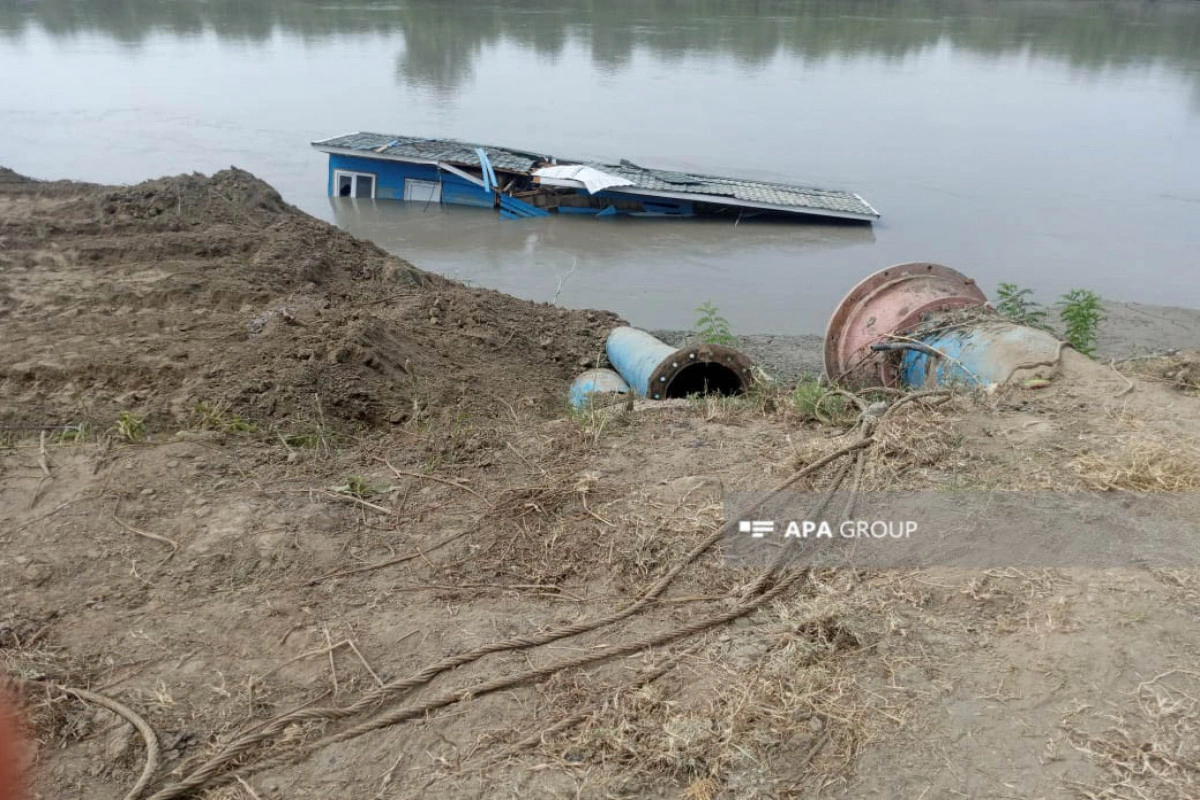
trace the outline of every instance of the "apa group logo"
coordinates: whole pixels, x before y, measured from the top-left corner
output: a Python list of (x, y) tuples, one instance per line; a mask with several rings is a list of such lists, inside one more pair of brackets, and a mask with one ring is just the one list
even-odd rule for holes
[[(786, 539), (897, 539), (909, 539), (918, 531), (918, 522), (910, 520), (844, 520), (835, 524), (825, 520), (791, 520), (782, 527), (782, 536)], [(739, 532), (758, 539), (776, 535), (781, 525), (773, 520), (740, 520)]]

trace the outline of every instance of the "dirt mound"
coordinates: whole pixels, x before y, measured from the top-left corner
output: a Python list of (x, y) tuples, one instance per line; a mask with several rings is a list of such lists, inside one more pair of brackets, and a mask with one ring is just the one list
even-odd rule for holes
[(15, 172), (11, 168), (0, 167), (0, 183), (26, 183), (31, 182), (34, 180)]
[(243, 170), (233, 168), (216, 173), (210, 178), (198, 173), (148, 181), (135, 186), (115, 188), (83, 201), (84, 206), (97, 209), (104, 218), (117, 222), (154, 219), (164, 215), (174, 215), (178, 220), (194, 227), (210, 225), (220, 222), (235, 223), (251, 220), (267, 221), (295, 212), (272, 187)]
[(186, 424), (199, 406), (224, 408), (246, 420), (271, 425), (318, 420), (328, 425), (397, 423), (453, 405), (483, 415), (496, 413), (497, 398), (558, 409), (567, 381), (602, 352), (603, 335), (618, 321), (609, 313), (568, 311), (466, 287), (422, 271), (287, 204), (273, 188), (242, 170), (229, 169), (208, 177), (196, 174), (153, 180), (129, 188), (30, 182), (9, 171), (0, 174), (0, 236), (6, 245), (0, 255), (0, 334), (9, 345), (0, 357), (0, 421), (10, 424), (110, 426), (122, 411), (145, 417), (148, 427), (171, 428)]

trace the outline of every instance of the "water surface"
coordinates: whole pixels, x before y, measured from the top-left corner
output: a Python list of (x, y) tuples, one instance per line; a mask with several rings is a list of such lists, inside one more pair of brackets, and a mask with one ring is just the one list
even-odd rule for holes
[[(803, 2), (716, 0), (552, 2), (533, 0), (363, 2), (95, 0), (0, 2), (0, 163), (34, 176), (120, 182), (236, 164), (274, 184), (290, 202), (373, 240), (429, 270), (533, 299), (610, 308), (647, 327), (689, 327), (698, 303), (714, 300), (739, 332), (819, 333), (834, 304), (855, 281), (875, 268), (913, 259), (945, 262), (975, 276), (990, 291), (1002, 279), (1033, 287), (1045, 300), (1078, 285), (1130, 301), (1200, 306), (1200, 3), (807, 0)], [(507, 222), (477, 210), (324, 198), (325, 162), (306, 142), (357, 129), (460, 138), (580, 158), (631, 159), (650, 166), (849, 188), (862, 194), (884, 214), (875, 228), (796, 224), (565, 219)]]

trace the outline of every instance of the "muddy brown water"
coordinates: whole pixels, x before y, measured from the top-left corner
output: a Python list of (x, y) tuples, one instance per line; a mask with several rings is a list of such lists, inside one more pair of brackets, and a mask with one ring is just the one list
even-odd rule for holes
[[(1200, 3), (803, 0), (799, 2), (549, 3), (541, 0), (248, 2), (0, 2), (0, 117), (0, 162), (28, 175), (116, 183), (238, 164), (271, 183), (290, 201), (433, 271), (528, 298), (613, 310), (647, 328), (688, 328), (700, 303), (713, 300), (739, 333), (819, 334), (834, 304), (855, 281), (875, 268), (908, 260), (937, 260), (976, 276), (990, 293), (999, 280), (1031, 286), (1043, 301), (1077, 285), (1134, 302), (1200, 307), (1195, 253), (1200, 252)], [(874, 229), (823, 225), (558, 219), (508, 223), (479, 210), (326, 199), (325, 160), (307, 141), (356, 129), (463, 138), (581, 158), (628, 159), (654, 166), (848, 188), (860, 192), (884, 214)]]

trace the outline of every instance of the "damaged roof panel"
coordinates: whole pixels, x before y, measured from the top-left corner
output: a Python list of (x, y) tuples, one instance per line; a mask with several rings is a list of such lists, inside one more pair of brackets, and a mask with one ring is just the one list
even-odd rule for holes
[(878, 218), (878, 214), (873, 207), (856, 194), (850, 192), (761, 181), (667, 172), (639, 167), (626, 162), (620, 165), (591, 164), (596, 168), (629, 181), (631, 185), (644, 189), (720, 196), (770, 205), (837, 212)]
[(497, 147), (459, 142), (454, 140), (410, 137), (364, 132), (357, 132), (312, 143), (317, 149), (331, 148), (359, 151), (366, 157), (372, 154), (434, 162), (442, 162), (478, 168), (480, 164), (475, 149), (482, 147), (496, 169), (515, 172), (528, 172), (538, 163), (552, 161), (550, 157)]

